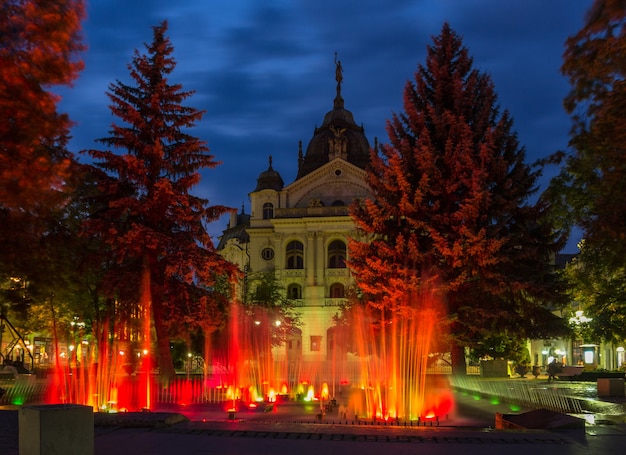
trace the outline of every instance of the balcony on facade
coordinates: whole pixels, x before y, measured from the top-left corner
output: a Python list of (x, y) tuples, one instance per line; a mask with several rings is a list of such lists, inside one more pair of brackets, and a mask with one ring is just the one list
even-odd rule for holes
[(274, 218), (293, 218), (316, 217), (349, 216), (349, 208), (346, 206), (316, 206), (314, 207), (279, 208), (274, 209)]
[(346, 303), (346, 298), (324, 298), (322, 299), (289, 299), (293, 306), (298, 308), (307, 307), (337, 307), (341, 305)]

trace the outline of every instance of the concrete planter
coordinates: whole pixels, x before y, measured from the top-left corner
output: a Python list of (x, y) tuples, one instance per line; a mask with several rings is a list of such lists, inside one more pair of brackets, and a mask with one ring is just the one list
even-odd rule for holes
[(625, 397), (625, 384), (623, 378), (597, 378), (597, 391), (598, 397)]
[(19, 429), (19, 455), (94, 455), (94, 425), (93, 408), (89, 406), (73, 405), (62, 405), (49, 405), (25, 406), (19, 409), (18, 419)]

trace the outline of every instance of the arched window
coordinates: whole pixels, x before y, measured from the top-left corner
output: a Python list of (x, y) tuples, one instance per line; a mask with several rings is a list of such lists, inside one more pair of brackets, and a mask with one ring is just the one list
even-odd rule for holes
[(346, 268), (345, 260), (346, 258), (346, 247), (345, 243), (339, 240), (335, 240), (329, 245), (328, 250), (328, 268)]
[(263, 204), (263, 219), (272, 219), (274, 216), (274, 207), (272, 203), (268, 202)]
[(288, 298), (291, 299), (295, 300), (303, 298), (302, 297), (302, 290), (300, 285), (296, 284), (290, 284), (287, 289)]
[(298, 241), (292, 241), (287, 245), (286, 252), (286, 269), (303, 269), (304, 264), (303, 257), (303, 244)]
[(333, 283), (330, 287), (329, 291), (330, 293), (330, 298), (344, 298), (345, 296), (345, 289), (343, 284), (339, 283)]

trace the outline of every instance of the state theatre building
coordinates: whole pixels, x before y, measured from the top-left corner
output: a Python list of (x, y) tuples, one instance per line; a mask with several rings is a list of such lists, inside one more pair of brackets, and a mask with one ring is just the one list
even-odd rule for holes
[(348, 206), (356, 199), (362, 200), (371, 196), (366, 180), (366, 170), (369, 160), (370, 146), (362, 127), (355, 123), (352, 113), (345, 109), (341, 91), (341, 65), (337, 64), (337, 89), (332, 110), (326, 113), (320, 127), (316, 128), (304, 154), (301, 141), (298, 152), (298, 168), (296, 180), (285, 185), (270, 156), (268, 168), (259, 174), (256, 186), (250, 194), (251, 214), (232, 214), (228, 227), (220, 238), (218, 250), (225, 258), (238, 265), (249, 277), (273, 270), (278, 282), (301, 315), (300, 333), (288, 339), (284, 346), (273, 348), (274, 361), (314, 368), (317, 378), (348, 374), (327, 370), (338, 366), (331, 359), (350, 357), (333, 337), (334, 316), (340, 312), (339, 305), (344, 302), (347, 289), (355, 283), (346, 264), (348, 239), (357, 233), (349, 215)]

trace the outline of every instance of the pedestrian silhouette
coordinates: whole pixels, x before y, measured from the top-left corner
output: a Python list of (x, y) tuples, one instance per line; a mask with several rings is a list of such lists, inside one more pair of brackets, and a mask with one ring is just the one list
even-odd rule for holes
[(549, 364), (547, 368), (548, 376), (548, 380), (549, 382), (556, 378), (556, 377), (563, 367), (558, 363), (556, 359), (553, 359), (551, 363)]

